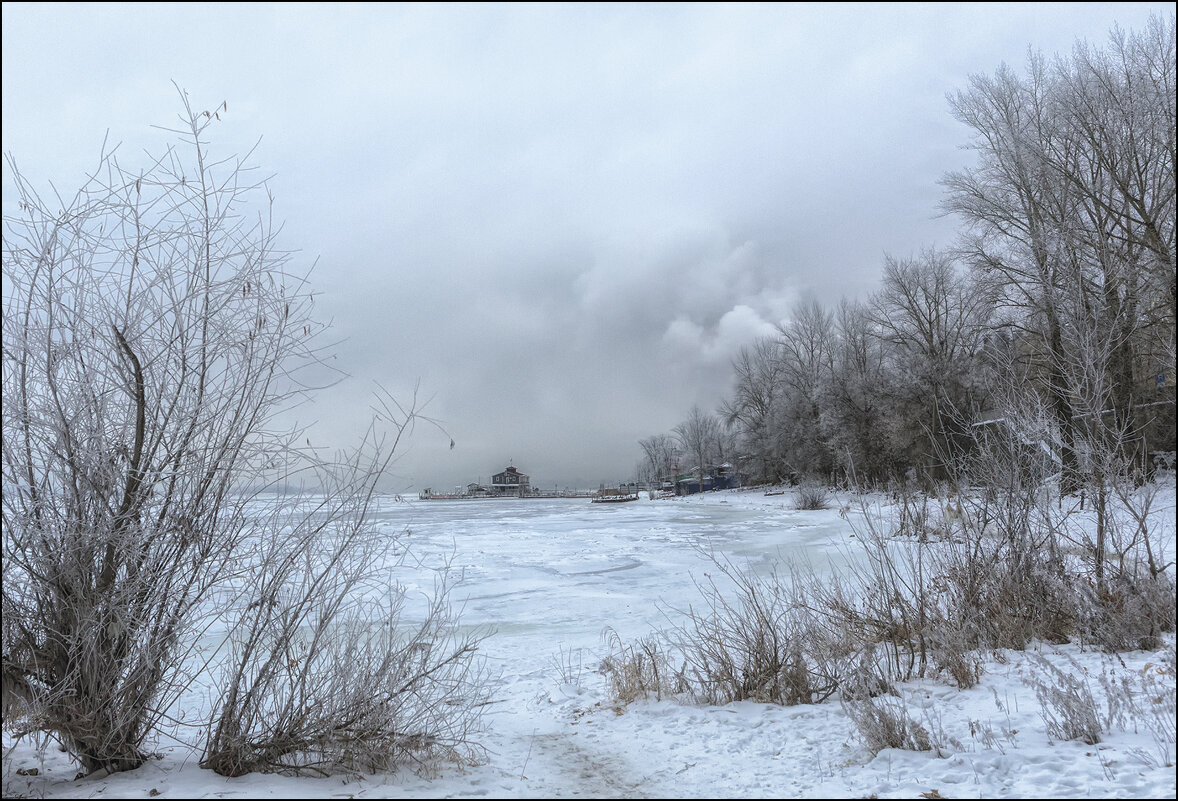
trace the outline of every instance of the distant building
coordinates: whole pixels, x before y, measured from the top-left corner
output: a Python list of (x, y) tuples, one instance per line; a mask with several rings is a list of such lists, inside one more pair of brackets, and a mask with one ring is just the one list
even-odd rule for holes
[(529, 476), (520, 472), (514, 466), (509, 466), (503, 472), (496, 474), (492, 477), (491, 490), (492, 494), (519, 496), (530, 494), (531, 490)]

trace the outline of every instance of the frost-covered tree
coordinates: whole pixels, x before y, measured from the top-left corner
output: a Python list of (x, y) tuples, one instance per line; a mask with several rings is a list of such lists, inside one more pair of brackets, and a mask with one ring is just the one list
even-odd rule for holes
[(823, 432), (841, 470), (867, 482), (885, 480), (895, 468), (896, 460), (894, 427), (888, 424), (889, 401), (881, 391), (887, 378), (886, 348), (865, 305), (843, 299), (835, 314), (835, 358), (827, 399), (827, 409), (823, 422)]
[(722, 426), (714, 415), (704, 412), (697, 406), (693, 406), (688, 418), (674, 428), (673, 432), (677, 442), (684, 454), (694, 460), (700, 488), (702, 491), (705, 470), (717, 461), (721, 453)]
[(904, 442), (908, 463), (927, 471), (936, 469), (939, 454), (946, 453), (964, 415), (982, 403), (976, 391), (977, 355), (980, 351), (993, 309), (993, 300), (984, 283), (972, 281), (955, 268), (947, 254), (931, 249), (909, 259), (886, 258), (881, 289), (870, 300), (870, 310), (876, 333), (885, 344), (888, 360), (886, 386), (892, 401), (891, 413), (897, 432)]
[[(954, 115), (973, 130), (977, 166), (946, 175), (946, 207), (966, 223), (961, 252), (978, 271), (1002, 287), (1006, 324), (1021, 332), (1026, 379), (1039, 386), (1054, 413), (1067, 487), (1076, 488), (1082, 474), (1086, 415), (1108, 415), (1124, 436), (1118, 437), (1126, 459), (1140, 453), (1150, 413), (1141, 414), (1147, 375), (1172, 367), (1174, 319), (1174, 128), (1175, 25), (1173, 17), (1152, 19), (1144, 34), (1114, 31), (1105, 50), (1079, 43), (1071, 54), (1051, 63), (1033, 52), (1022, 75), (1003, 65), (993, 76), (972, 76), (970, 88), (949, 98)], [(1101, 358), (1101, 365), (1085, 364), (1081, 351), (1092, 334), (1106, 339), (1113, 347), (1087, 353)], [(1092, 368), (1104, 373), (1111, 392), (1099, 398), (1083, 387)], [(1173, 440), (1172, 408), (1168, 439)]]
[(720, 413), (725, 425), (737, 436), (737, 448), (747, 457), (749, 467), (758, 478), (775, 482), (783, 480), (789, 473), (780, 449), (782, 407), (785, 393), (782, 356), (780, 343), (775, 337), (762, 337), (749, 346), (742, 347), (733, 363), (736, 375), (735, 386), (732, 397), (723, 402)]
[(659, 434), (639, 440), (639, 444), (643, 452), (643, 459), (640, 465), (639, 475), (644, 476), (647, 481), (653, 485), (665, 480), (674, 481), (680, 453), (676, 440), (668, 434)]
[(833, 456), (822, 434), (821, 424), (826, 394), (833, 367), (833, 316), (816, 300), (812, 298), (799, 303), (794, 307), (788, 320), (778, 326), (785, 394), (779, 426), (782, 453), (791, 472), (828, 474), (833, 467)]

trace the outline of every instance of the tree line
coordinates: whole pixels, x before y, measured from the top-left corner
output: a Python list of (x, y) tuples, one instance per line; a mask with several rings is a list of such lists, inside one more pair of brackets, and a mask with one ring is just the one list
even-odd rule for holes
[(735, 388), (714, 414), (696, 410), (670, 433), (643, 439), (642, 478), (663, 478), (683, 469), (736, 460), (751, 479), (776, 483), (803, 476), (881, 483), (916, 474), (934, 481), (948, 476), (948, 463), (971, 447), (987, 424), (1012, 428), (1039, 447), (1066, 491), (1075, 491), (1109, 471), (1152, 470), (1160, 455), (1174, 450), (1175, 282), (1175, 22), (1155, 16), (1141, 32), (1112, 31), (1104, 47), (1078, 42), (1069, 54), (1050, 59), (1031, 51), (1021, 73), (1003, 64), (991, 75), (972, 75), (968, 87), (948, 96), (950, 112), (969, 129), (973, 164), (942, 176), (943, 211), (962, 221), (958, 237), (949, 248), (926, 248), (906, 257), (885, 256), (879, 289), (864, 299), (843, 299), (831, 308), (811, 298), (798, 303), (774, 334), (743, 347), (734, 361)]

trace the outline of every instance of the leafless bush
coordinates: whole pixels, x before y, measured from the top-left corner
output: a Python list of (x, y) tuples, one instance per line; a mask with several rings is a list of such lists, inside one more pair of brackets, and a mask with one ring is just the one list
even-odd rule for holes
[(873, 757), (883, 750), (890, 748), (918, 751), (933, 751), (935, 747), (927, 729), (911, 717), (905, 704), (879, 676), (877, 671), (867, 664), (861, 664), (857, 669), (849, 673), (839, 693), (839, 699), (843, 710), (854, 726), (857, 733)]
[[(104, 151), (93, 177), (72, 201), (43, 200), (8, 159), (20, 213), (5, 217), (3, 256), (3, 654), (5, 726), (18, 734), (49, 732), (89, 773), (133, 769), (144, 760), (143, 744), (186, 690), (224, 654), (200, 651), (202, 640), (236, 612), (230, 674), (207, 756), (230, 772), (278, 764), (292, 752), (321, 754), (307, 766), (364, 766), (378, 749), (451, 755), (477, 719), (478, 677), (471, 658), (478, 637), (450, 641), (453, 619), (442, 584), (420, 627), (407, 633), (395, 591), (387, 603), (366, 585), (381, 553), (367, 513), (375, 486), (396, 450), (373, 432), (354, 456), (330, 464), (315, 455), (304, 433), (279, 424), (279, 415), (307, 397), (325, 368), (306, 278), (288, 270), (288, 254), (278, 250), (264, 185), (250, 182), (248, 165), (211, 158), (205, 136), (226, 108), (196, 113), (185, 99), (175, 145), (139, 173), (123, 169), (112, 151)], [(323, 485), (326, 499), (318, 509), (285, 516), (305, 475)], [(394, 420), (386, 402), (382, 415), (400, 434), (418, 415), (413, 407)]]
[(712, 556), (713, 563), (734, 587), (731, 601), (710, 576), (706, 584), (697, 584), (703, 597), (702, 607), (681, 610), (686, 620), (670, 636), (686, 661), (686, 672), (695, 695), (708, 703), (753, 700), (786, 705), (818, 703), (830, 697), (837, 689), (841, 659), (847, 655), (845, 641), (820, 627), (820, 621), (803, 601), (803, 587), (809, 586), (796, 571), (787, 577), (775, 571), (765, 578), (737, 568), (724, 559)]
[(958, 627), (953, 620), (942, 614), (932, 621), (926, 638), (929, 658), (933, 666), (938, 670), (948, 674), (954, 685), (961, 689), (968, 689), (976, 685), (983, 673), (983, 659), (976, 646), (977, 641), (969, 630)]
[(852, 526), (865, 559), (857, 575), (817, 588), (818, 604), (834, 609), (869, 642), (881, 645), (887, 675), (899, 681), (940, 671), (961, 688), (975, 685), (983, 668), (979, 648), (1023, 648), (1036, 637), (1060, 642), (1076, 629), (1077, 596), (1060, 560), (1054, 532), (1045, 513), (1045, 496), (1025, 468), (1024, 438), (1004, 429), (976, 434), (980, 440), (966, 458), (950, 466), (949, 473), (964, 487), (970, 478), (982, 478), (985, 492), (963, 493), (937, 503), (910, 490), (897, 494), (898, 514), (887, 517), (870, 509), (865, 498)]
[(775, 572), (766, 578), (738, 568), (711, 553), (708, 557), (733, 588), (725, 591), (709, 576), (706, 583), (697, 583), (703, 604), (683, 610), (668, 610), (683, 620), (668, 629), (626, 645), (611, 628), (606, 630), (611, 652), (601, 663), (601, 671), (609, 678), (611, 698), (624, 703), (646, 695), (688, 695), (695, 701), (716, 705), (745, 699), (784, 705), (818, 703), (832, 696), (839, 686), (839, 674), (861, 649), (861, 643), (836, 616), (809, 601), (818, 580), (809, 571), (791, 571), (788, 577)]
[(1153, 650), (1161, 646), (1160, 633), (1174, 630), (1175, 589), (1173, 581), (1166, 573), (1153, 578), (1142, 571), (1126, 570), (1117, 570), (1106, 578), (1103, 592), (1091, 586), (1084, 595), (1087, 602), (1082, 611), (1082, 625), (1087, 639), (1109, 652), (1136, 650)]
[[(1079, 602), (1073, 579), (1052, 556), (1059, 553), (1049, 545), (1049, 535), (1037, 532), (1032, 521), (1018, 529), (1008, 529), (1004, 536), (982, 526), (972, 517), (954, 539), (933, 551), (933, 572), (943, 588), (941, 606), (948, 629), (966, 638), (971, 648), (1025, 648), (1034, 638), (1063, 643), (1076, 631)], [(965, 504), (982, 510), (981, 519), (994, 510), (994, 504), (980, 500)]]
[(1045, 724), (1048, 736), (1065, 741), (1078, 739), (1090, 745), (1098, 744), (1105, 729), (1102, 723), (1100, 710), (1081, 669), (1073, 662), (1074, 672), (1065, 672), (1040, 655), (1031, 654), (1032, 670), (1028, 676), (1028, 681), (1034, 689), (1041, 706), (1041, 714)]
[(950, 415), (967, 435), (954, 451), (939, 454), (954, 487), (964, 488), (943, 510), (945, 536), (942, 546), (932, 550), (930, 571), (940, 590), (939, 609), (949, 632), (958, 632), (972, 648), (1025, 648), (1035, 638), (1064, 643), (1079, 632), (1084, 611), (1083, 580), (1066, 557), (1066, 516), (1052, 508), (1049, 485), (1044, 481), (1058, 465), (1053, 459), (1054, 428), (1049, 409), (1037, 395), (1010, 377), (1011, 365), (998, 370), (1007, 380), (996, 382), (994, 398), (999, 410), (994, 419), (974, 424), (972, 415), (954, 410)]
[(891, 680), (903, 680), (942, 672), (956, 685), (964, 689), (974, 686), (981, 676), (983, 661), (979, 653), (976, 627), (954, 613), (948, 583), (937, 570), (943, 555), (923, 553), (924, 545), (917, 552), (889, 546), (884, 539), (874, 540), (868, 532), (856, 539), (869, 551), (868, 567), (850, 578), (835, 577), (815, 583), (809, 595), (814, 606), (830, 610), (832, 617), (825, 629), (829, 640), (839, 631), (847, 645), (844, 652), (878, 649), (881, 671)]
[(933, 747), (928, 731), (918, 722), (912, 719), (903, 703), (897, 699), (874, 699), (865, 701), (843, 702), (843, 709), (873, 757), (882, 750), (890, 748), (918, 751), (931, 751)]
[(921, 504), (909, 503), (895, 519), (885, 519), (864, 506), (853, 527), (865, 560), (850, 579), (837, 578), (815, 588), (815, 603), (836, 611), (867, 643), (879, 644), (887, 675), (898, 681), (943, 672), (957, 687), (968, 688), (977, 683), (984, 664), (978, 649), (1023, 648), (1035, 637), (1062, 642), (1076, 626), (1076, 593), (1059, 564), (1052, 562), (1048, 536), (1036, 530), (1026, 496), (996, 493), (991, 497), (964, 497), (951, 502), (953, 513), (932, 524), (933, 515)]
[(923, 542), (940, 539), (947, 534), (943, 520), (929, 507), (935, 507), (935, 503), (927, 494), (914, 490), (910, 484), (905, 484), (895, 492), (900, 507), (899, 518), (897, 522), (897, 535), (911, 537)]
[(132, 769), (142, 761), (141, 742), (191, 679), (188, 673), (196, 610), (237, 566), (235, 557), (249, 533), (246, 509), (267, 468), (291, 451), (291, 435), (274, 426), (274, 414), (300, 397), (299, 370), (315, 362), (309, 295), (301, 278), (288, 273), (265, 212), (253, 220), (242, 212), (256, 190), (245, 167), (211, 162), (203, 137), (216, 115), (194, 112), (186, 102), (177, 136), (182, 140), (143, 172), (124, 171), (112, 151), (103, 152), (94, 176), (72, 201), (42, 199), (8, 160), (21, 214), (4, 219), (3, 603), (4, 671), (23, 680), (29, 699), (27, 726), (52, 732), (88, 771)]
[[(1061, 643), (1077, 635), (1110, 651), (1157, 647), (1160, 633), (1174, 628), (1174, 592), (1172, 579), (1153, 546), (1149, 510), (1153, 495), (1148, 487), (1132, 496), (1123, 488), (1120, 508), (1107, 503), (1092, 514), (1110, 555), (1097, 566), (1085, 534), (1094, 522), (1053, 507), (1041, 478), (1048, 463), (1041, 443), (1047, 426), (1033, 403), (995, 426), (975, 427), (973, 446), (951, 462), (949, 472), (958, 486), (978, 485), (979, 491), (962, 494), (945, 506), (938, 522), (928, 503), (904, 498), (898, 517), (887, 521), (868, 512), (855, 518), (855, 534), (867, 557), (867, 570), (840, 591), (819, 588), (824, 603), (864, 631), (867, 640), (885, 645), (889, 674), (900, 679), (926, 674), (928, 666), (947, 672), (959, 687), (976, 683), (982, 663), (977, 649), (1025, 648), (1035, 639)], [(1069, 551), (1068, 544), (1085, 546)]]
[(686, 693), (689, 689), (682, 669), (676, 670), (671, 661), (668, 648), (655, 634), (628, 644), (610, 627), (603, 632), (603, 638), (611, 652), (599, 662), (599, 671), (607, 678), (609, 697), (616, 703), (627, 703), (652, 695), (658, 700)]
[(928, 546), (919, 540), (915, 543), (897, 541), (897, 529), (873, 513), (863, 500), (862, 514), (853, 526), (860, 552), (864, 559), (854, 564), (850, 578), (836, 577), (815, 587), (813, 604), (833, 610), (856, 633), (865, 648), (879, 646), (884, 673), (891, 680), (905, 680), (925, 674), (929, 666), (929, 632), (937, 614), (934, 576), (929, 573)]
[(842, 708), (854, 726), (857, 733), (873, 757), (882, 750), (890, 748), (918, 751), (934, 751), (937, 756), (944, 756), (948, 745), (960, 749), (961, 744), (946, 734), (937, 715), (925, 712), (927, 726), (912, 717), (906, 704), (889, 682), (881, 676), (881, 666), (874, 656), (874, 649), (870, 649), (852, 670), (847, 671), (839, 691), (839, 698)]
[(1135, 724), (1141, 722), (1149, 731), (1154, 744), (1151, 752), (1139, 748), (1136, 752), (1145, 765), (1156, 767), (1173, 767), (1175, 763), (1176, 723), (1175, 650), (1171, 647), (1160, 664), (1147, 663), (1137, 679), (1132, 697)]
[(795, 508), (799, 510), (824, 510), (830, 508), (831, 497), (828, 488), (815, 480), (808, 480), (801, 483), (795, 491)]
[[(1068, 534), (1069, 540), (1081, 545), (1087, 571), (1081, 623), (1086, 639), (1109, 652), (1159, 648), (1162, 633), (1175, 631), (1175, 587), (1171, 572), (1172, 562), (1162, 562), (1150, 516), (1158, 486), (1152, 483), (1139, 483), (1134, 475), (1123, 472), (1110, 482), (1110, 498), (1097, 501), (1095, 512), (1098, 545), (1089, 535), (1090, 526), (1078, 526), (1078, 532)], [(1104, 555), (1097, 556), (1098, 546)]]
[(231, 656), (222, 663), (216, 683), (220, 698), (203, 752), (202, 765), (228, 777), (254, 772), (326, 775), (342, 771), (375, 772), (407, 765), (428, 772), (440, 761), (475, 762), (482, 751), (472, 740), (487, 700), (485, 674), (477, 650), (486, 633), (456, 634), (457, 614), (447, 598), (454, 582), (447, 566), (440, 568), (436, 585), (416, 623), (405, 607), (405, 593), (389, 576), (405, 556), (391, 554), (396, 541), (368, 527), (334, 525), (324, 528), (309, 524), (269, 539), (258, 567), (256, 591), (249, 594), (231, 633)]
[(561, 684), (576, 687), (581, 686), (584, 669), (582, 652), (581, 648), (566, 650), (562, 644), (557, 654), (549, 660), (556, 672)]

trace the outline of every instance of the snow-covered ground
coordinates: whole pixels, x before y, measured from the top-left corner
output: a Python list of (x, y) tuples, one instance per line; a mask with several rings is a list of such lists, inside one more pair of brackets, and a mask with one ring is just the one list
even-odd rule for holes
[[(5, 742), (3, 796), (132, 798), (529, 797), (1045, 797), (1175, 797), (1173, 722), (1169, 742), (1158, 743), (1144, 716), (1117, 728), (1096, 745), (1049, 739), (1034, 688), (1027, 683), (1036, 652), (1006, 652), (988, 656), (980, 683), (966, 692), (934, 680), (913, 681), (898, 687), (913, 716), (946, 744), (945, 755), (888, 749), (871, 758), (838, 702), (790, 708), (746, 702), (716, 708), (649, 700), (615, 708), (595, 667), (608, 650), (602, 634), (609, 626), (627, 642), (669, 625), (678, 609), (701, 600), (694, 582), (717, 572), (703, 552), (708, 549), (761, 573), (783, 560), (806, 561), (820, 572), (857, 557), (853, 531), (838, 498), (829, 511), (794, 511), (792, 494), (728, 491), (677, 499), (604, 505), (581, 500), (386, 502), (379, 518), (391, 533), (404, 530), (420, 568), (406, 569), (400, 581), (425, 591), (434, 586), (430, 568), (449, 556), (465, 576), (454, 597), (466, 601), (462, 623), (496, 629), (483, 648), (496, 680), (482, 738), (488, 758), (477, 766), (447, 767), (430, 779), (407, 771), (392, 775), (320, 779), (259, 775), (228, 779), (199, 768), (192, 748), (164, 737), (150, 746), (161, 756), (134, 772), (74, 781), (76, 767), (53, 747), (39, 755), (30, 744)], [(1043, 645), (1036, 651), (1073, 675), (1084, 675), (1098, 700), (1103, 694), (1101, 675), (1139, 685), (1147, 675), (1173, 693), (1174, 674), (1163, 675), (1167, 650), (1107, 655), (1078, 647)], [(1167, 561), (1173, 559), (1175, 494), (1172, 481), (1159, 494), (1155, 520), (1165, 543)], [(1165, 642), (1173, 667), (1174, 636)]]

